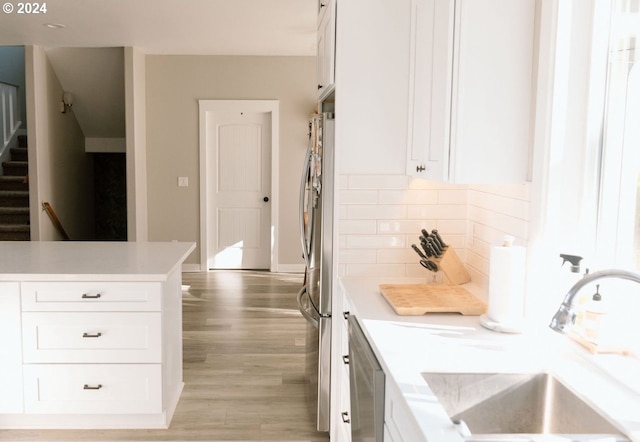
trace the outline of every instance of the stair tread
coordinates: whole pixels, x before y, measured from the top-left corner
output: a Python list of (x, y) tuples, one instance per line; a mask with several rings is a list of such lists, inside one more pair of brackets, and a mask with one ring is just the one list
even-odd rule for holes
[(29, 212), (29, 207), (26, 206), (22, 207), (4, 206), (0, 206), (0, 214), (28, 214)]
[(16, 166), (28, 166), (28, 161), (19, 161), (9, 160), (11, 161), (7, 161), (3, 162), (3, 165)]
[(29, 191), (27, 190), (0, 190), (0, 196), (5, 196), (5, 197), (9, 196), (22, 197), (29, 196)]
[(1, 175), (3, 176), (0, 176), (0, 181), (23, 182), (24, 180), (24, 176), (5, 175)]
[(27, 224), (0, 224), (0, 231), (9, 231), (16, 232), (29, 231), (31, 227)]

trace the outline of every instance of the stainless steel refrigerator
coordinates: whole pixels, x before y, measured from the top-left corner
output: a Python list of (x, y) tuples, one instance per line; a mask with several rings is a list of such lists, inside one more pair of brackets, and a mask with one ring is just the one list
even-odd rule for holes
[(313, 116), (310, 122), (309, 144), (303, 166), (300, 189), (300, 223), (301, 241), (306, 268), (305, 283), (297, 298), (299, 309), (308, 322), (306, 344), (306, 374), (308, 381), (308, 401), (313, 413), (317, 416), (317, 431), (329, 431), (330, 415), (331, 308), (333, 269), (334, 164), (334, 152), (335, 122), (331, 113)]

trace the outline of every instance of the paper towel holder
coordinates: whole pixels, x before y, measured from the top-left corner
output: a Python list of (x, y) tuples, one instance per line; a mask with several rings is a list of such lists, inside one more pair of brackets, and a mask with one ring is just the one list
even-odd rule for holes
[[(494, 271), (490, 271), (489, 311), (480, 317), (480, 322), (482, 326), (493, 331), (508, 333), (522, 333), (524, 328), (524, 312), (518, 315), (517, 311), (508, 311), (505, 319), (503, 310), (497, 317), (492, 315), (492, 307), (491, 278), (496, 276)], [(517, 253), (524, 261), (524, 248), (513, 246), (515, 239), (512, 235), (504, 235), (502, 245), (492, 248), (492, 262), (494, 257), (494, 253), (498, 253), (502, 256), (506, 253)], [(521, 289), (524, 296), (524, 285)], [(524, 273), (521, 278), (524, 282)], [(523, 298), (520, 302), (524, 303)], [(523, 266), (522, 272), (525, 271)], [(520, 308), (524, 308), (523, 304)]]

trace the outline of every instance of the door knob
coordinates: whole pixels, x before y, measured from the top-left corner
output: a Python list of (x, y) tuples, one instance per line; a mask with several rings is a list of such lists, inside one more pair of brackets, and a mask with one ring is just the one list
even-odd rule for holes
[(268, 202), (269, 201), (269, 197), (265, 196), (263, 199), (264, 202)]

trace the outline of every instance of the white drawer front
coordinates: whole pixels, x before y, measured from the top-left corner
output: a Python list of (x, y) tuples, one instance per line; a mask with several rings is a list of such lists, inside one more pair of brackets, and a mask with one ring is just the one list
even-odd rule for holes
[(111, 362), (115, 363), (126, 362), (152, 363), (161, 361), (161, 313), (60, 313), (24, 312), (22, 316), (23, 342), (23, 359), (25, 363), (58, 362), (64, 363), (81, 362)]
[(161, 284), (148, 282), (32, 282), (21, 284), (22, 306), (22, 311), (161, 311)]
[(137, 365), (82, 365), (40, 365), (24, 365), (25, 399), (25, 412), (30, 413), (61, 414), (68, 413), (85, 414), (105, 413), (109, 414), (158, 413), (162, 411), (161, 393), (162, 389), (161, 369), (159, 364)]

